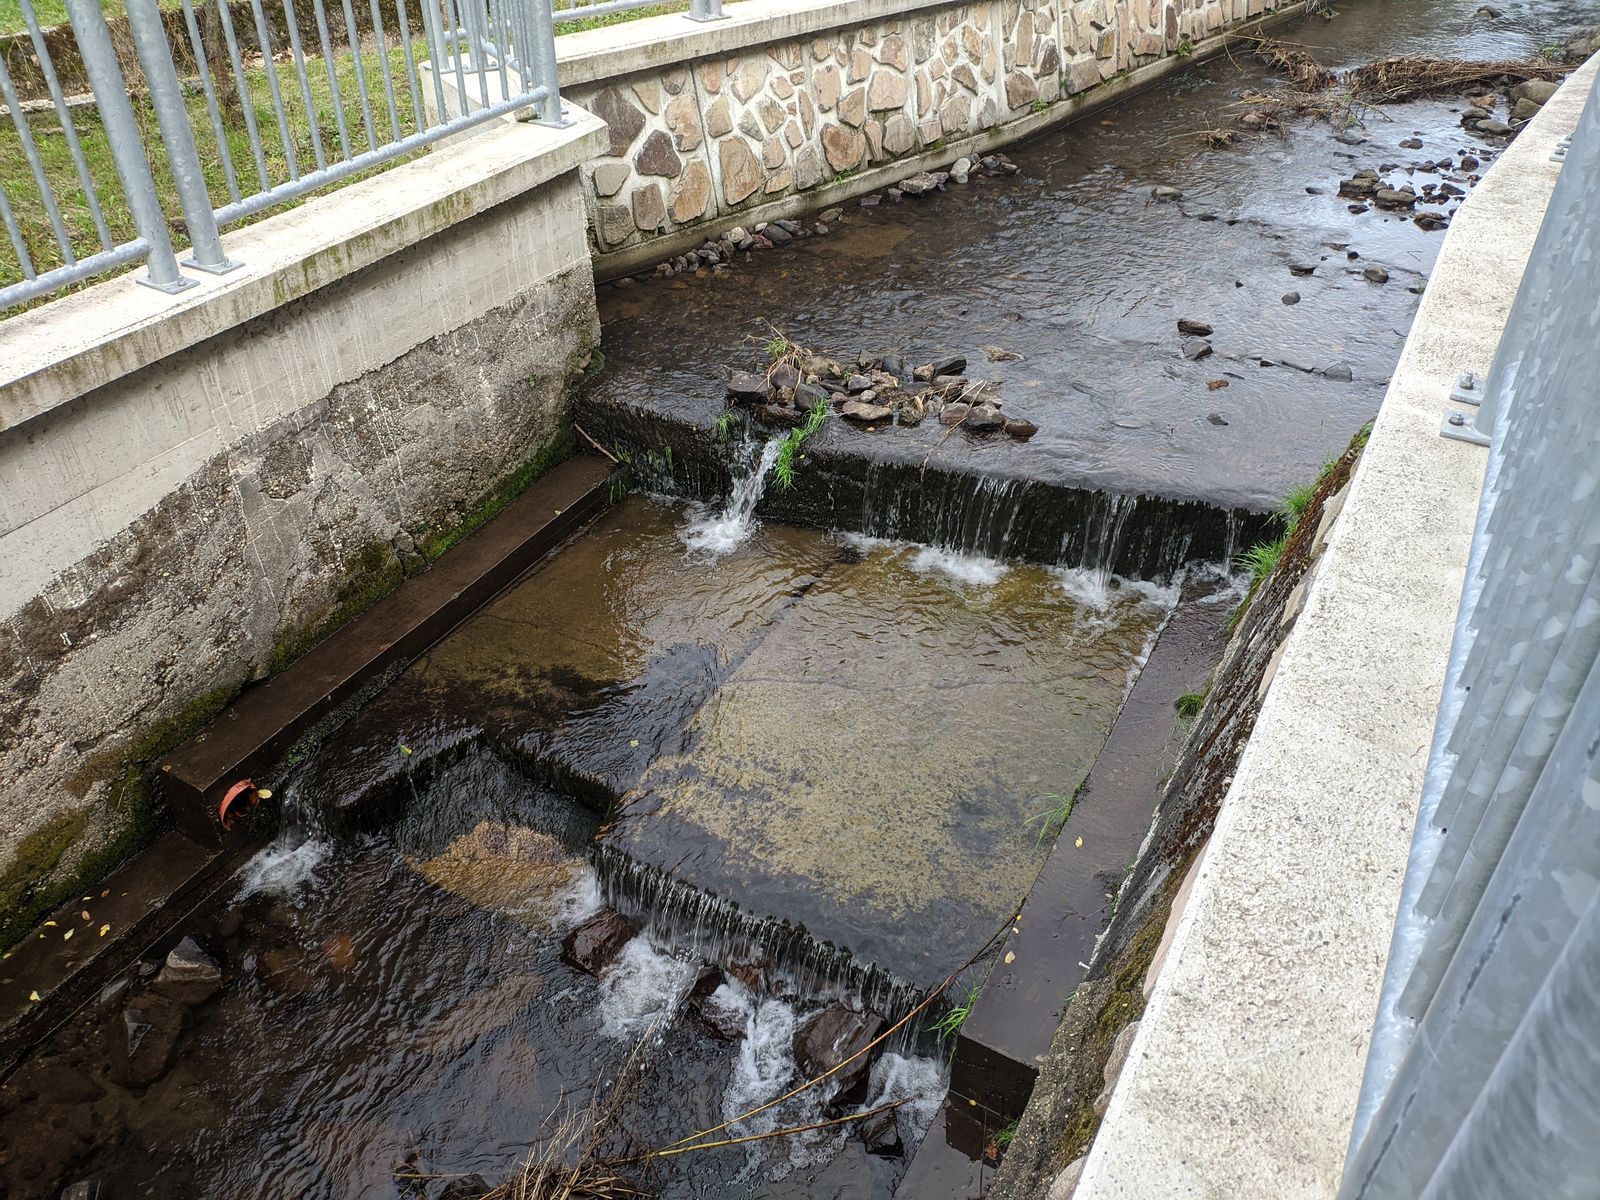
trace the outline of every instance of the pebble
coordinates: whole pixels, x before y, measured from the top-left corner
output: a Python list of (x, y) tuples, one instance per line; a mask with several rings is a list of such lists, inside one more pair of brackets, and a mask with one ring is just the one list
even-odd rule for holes
[(1282, 298), (1282, 304), (1290, 306), (1300, 303), (1301, 298), (1299, 292), (1288, 292)]
[(1383, 267), (1376, 265), (1370, 265), (1363, 270), (1363, 277), (1368, 281), (1377, 284), (1384, 284), (1388, 282), (1390, 277), (1388, 272)]
[(1177, 324), (1178, 329), (1181, 334), (1202, 338), (1211, 336), (1213, 332), (1212, 326), (1204, 321), (1186, 317), (1178, 319)]
[(1158, 185), (1151, 189), (1151, 196), (1154, 201), (1161, 202), (1173, 202), (1183, 198), (1183, 193), (1180, 189), (1167, 185)]
[(1353, 382), (1353, 369), (1348, 364), (1336, 363), (1325, 368), (1321, 373), (1329, 380), (1339, 382)]
[(1511, 126), (1503, 121), (1496, 119), (1480, 120), (1477, 125), (1477, 130), (1482, 133), (1495, 136), (1505, 136), (1511, 133)]
[(1183, 343), (1182, 352), (1185, 358), (1196, 361), (1206, 358), (1214, 352), (1210, 343), (1202, 338), (1190, 338)]
[(1311, 276), (1315, 271), (1318, 264), (1312, 263), (1305, 263), (1291, 263), (1289, 268), (1291, 273), (1297, 276)]

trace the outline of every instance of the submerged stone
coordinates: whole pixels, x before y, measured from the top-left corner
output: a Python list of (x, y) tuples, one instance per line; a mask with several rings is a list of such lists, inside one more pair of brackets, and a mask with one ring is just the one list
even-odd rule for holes
[[(836, 1002), (809, 1017), (795, 1028), (793, 1051), (797, 1067), (805, 1078), (812, 1079), (837, 1068), (871, 1043), (884, 1028), (884, 1019), (876, 1013), (856, 1011)], [(831, 1091), (844, 1092), (866, 1075), (875, 1055), (867, 1052), (830, 1076)]]
[(592, 975), (598, 975), (618, 957), (626, 945), (639, 931), (635, 923), (611, 909), (602, 909), (568, 934), (562, 943), (562, 958), (571, 965)]

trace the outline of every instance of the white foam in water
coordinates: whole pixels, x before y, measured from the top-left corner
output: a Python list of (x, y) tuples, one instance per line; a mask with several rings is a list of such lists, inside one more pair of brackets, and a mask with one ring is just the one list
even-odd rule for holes
[(597, 876), (591, 868), (585, 867), (567, 888), (554, 897), (556, 910), (552, 923), (553, 929), (564, 930), (575, 927), (599, 911), (605, 905)]
[[(723, 1097), (723, 1118), (730, 1120), (773, 1099), (787, 1090), (798, 1072), (793, 1052), (795, 1013), (789, 1004), (777, 999), (762, 999), (757, 1003), (744, 988), (723, 983), (716, 994), (718, 1002), (742, 1009), (746, 1014), (746, 1034), (739, 1047), (732, 1074)], [(739, 1133), (764, 1133), (776, 1128), (778, 1109), (770, 1109), (736, 1125)]]
[(921, 547), (912, 557), (910, 565), (918, 573), (926, 575), (941, 575), (961, 585), (977, 587), (989, 587), (999, 582), (1009, 570), (1008, 565), (1002, 561), (971, 553), (961, 552), (941, 547)]
[(600, 1011), (605, 1032), (612, 1037), (635, 1037), (662, 1016), (676, 1010), (698, 973), (695, 965), (656, 948), (644, 934), (630, 940), (616, 960), (607, 968), (601, 979)]
[(908, 1101), (899, 1111), (910, 1123), (917, 1137), (925, 1133), (937, 1114), (947, 1089), (947, 1081), (944, 1065), (940, 1059), (924, 1057), (906, 1057), (893, 1052), (884, 1054), (874, 1065), (869, 1080), (869, 1099), (862, 1111), (867, 1111), (885, 1104), (903, 1100)]
[(755, 466), (749, 474), (735, 482), (728, 504), (720, 511), (700, 507), (693, 520), (679, 533), (688, 550), (719, 557), (731, 552), (746, 542), (755, 528), (754, 511), (764, 492), (767, 475), (776, 460), (784, 439), (776, 438), (766, 443)]
[(313, 877), (317, 868), (325, 858), (330, 848), (328, 843), (318, 839), (287, 834), (281, 836), (251, 858), (241, 870), (241, 897), (261, 893), (285, 896), (292, 894)]
[(1175, 608), (1181, 592), (1181, 577), (1166, 585), (1140, 580), (1131, 580), (1096, 569), (1055, 567), (1050, 570), (1061, 589), (1083, 606), (1100, 614), (1116, 605), (1131, 602), (1166, 609)]

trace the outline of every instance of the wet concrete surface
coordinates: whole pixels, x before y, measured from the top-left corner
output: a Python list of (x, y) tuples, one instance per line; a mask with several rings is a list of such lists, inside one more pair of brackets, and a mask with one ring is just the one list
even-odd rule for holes
[(303, 803), (334, 808), (341, 826), (370, 826), (407, 801), (409, 788), (448, 761), (447, 750), (479, 739), (610, 816), (605, 846), (757, 916), (794, 925), (878, 971), (919, 987), (941, 980), (982, 944), (1025, 894), (1047, 848), (1029, 822), (1051, 794), (1070, 794), (1086, 774), (1112, 722), (1135, 661), (1165, 615), (1168, 594), (1088, 574), (969, 559), (903, 545), (764, 524), (736, 551), (720, 559), (685, 550), (683, 534), (694, 515), (683, 505), (632, 497), (429, 653), (324, 747), (303, 782)]
[[(837, 356), (896, 351), (919, 363), (947, 353), (965, 354), (972, 374), (1004, 380), (1005, 409), (1041, 426), (1029, 444), (959, 434), (936, 446), (945, 431), (935, 422), (868, 433), (831, 423), (820, 445), (875, 459), (935, 465), (1262, 510), (1311, 477), (1376, 411), (1442, 237), (1400, 214), (1349, 211), (1338, 182), (1358, 169), (1393, 164), (1390, 181), (1472, 183), (1463, 154), (1488, 164), (1503, 143), (1462, 131), (1456, 96), (1367, 111), (1346, 145), (1330, 123), (1306, 118), (1278, 135), (1241, 133), (1232, 147), (1207, 149), (1201, 130), (1232, 126), (1246, 95), (1280, 89), (1283, 81), (1241, 53), (1195, 67), (1139, 96), (1009, 151), (1023, 171), (876, 208), (849, 207), (830, 235), (737, 261), (722, 272), (601, 289), (607, 367), (593, 401), (708, 427), (721, 410), (728, 369), (749, 366), (774, 326), (800, 344)], [(1401, 52), (1510, 57), (1536, 51), (1595, 14), (1582, 3), (1512, 4), (1498, 22), (1475, 18), (1472, 0), (1400, 5), (1364, 0), (1282, 32), (1340, 68)], [(1183, 357), (1180, 316), (1212, 324), (1214, 354), (1196, 362)], [(1183, 190), (1178, 203), (1152, 202), (1158, 184)], [(1022, 355), (1020, 361), (987, 362), (984, 345)], [(1370, 264), (1386, 268), (1390, 283), (1370, 284), (1361, 273)], [(1349, 383), (1321, 372), (1348, 365)]]

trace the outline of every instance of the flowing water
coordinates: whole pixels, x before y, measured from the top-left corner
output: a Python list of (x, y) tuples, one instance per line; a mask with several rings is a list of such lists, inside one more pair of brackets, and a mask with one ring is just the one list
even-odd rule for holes
[[(1006, 411), (1035, 421), (1041, 431), (1024, 446), (1002, 437), (945, 436), (937, 422), (870, 433), (831, 421), (817, 444), (876, 463), (917, 467), (925, 457), (948, 470), (1264, 509), (1310, 478), (1376, 412), (1442, 239), (1397, 213), (1350, 213), (1338, 181), (1367, 166), (1398, 182), (1471, 181), (1458, 164), (1466, 151), (1491, 164), (1497, 143), (1461, 129), (1459, 95), (1366, 111), (1350, 146), (1327, 121), (1298, 121), (1282, 135), (1242, 135), (1232, 147), (1208, 149), (1202, 131), (1233, 126), (1247, 95), (1280, 87), (1281, 80), (1241, 52), (1196, 66), (1156, 88), (1008, 151), (1022, 173), (865, 210), (850, 204), (831, 232), (694, 276), (601, 290), (607, 370), (589, 404), (709, 427), (720, 411), (729, 367), (749, 368), (773, 326), (798, 343), (841, 358), (895, 352), (913, 363), (961, 353), (972, 375), (1002, 380)], [(1281, 31), (1339, 69), (1399, 52), (1495, 58), (1527, 56), (1600, 18), (1590, 0), (1519, 0), (1493, 22), (1474, 16), (1482, 0), (1347, 0), (1331, 23), (1313, 19)], [(1198, 362), (1183, 358), (1177, 318), (1210, 322), (1215, 354)], [(1180, 204), (1152, 204), (1152, 187), (1181, 187)], [(1392, 281), (1376, 286), (1361, 276), (1369, 264), (1386, 267)], [(1320, 373), (1335, 363), (1352, 367), (1351, 383)], [(1022, 356), (1016, 361), (987, 362), (984, 346)], [(1292, 265), (1315, 265), (1312, 276), (1293, 275)], [(1422, 150), (1399, 145), (1417, 135)]]
[[(222, 965), (223, 989), (176, 1016), (149, 998), (153, 959), (83, 1010), (0, 1087), (0, 1193), (52, 1198), (65, 1182), (101, 1174), (121, 1197), (429, 1197), (505, 1178), (555, 1114), (621, 1095), (618, 1148), (660, 1146), (728, 1120), (742, 1137), (903, 1099), (891, 1126), (908, 1152), (939, 1109), (949, 1048), (925, 1031), (896, 1036), (857, 1092), (832, 1104), (815, 1091), (745, 1118), (796, 1083), (795, 1029), (832, 1002), (897, 1015), (976, 952), (1014, 914), (1047, 850), (1038, 819), (1082, 782), (1180, 589), (1171, 569), (1195, 555), (1183, 528), (1127, 533), (1136, 493), (1264, 506), (1314, 472), (1376, 408), (1440, 237), (1382, 213), (1351, 214), (1334, 194), (1340, 174), (1393, 160), (1420, 180), (1451, 175), (1439, 162), (1471, 148), (1446, 99), (1371, 114), (1358, 146), (1315, 124), (1222, 151), (1203, 151), (1193, 133), (1224, 123), (1240, 94), (1270, 82), (1256, 66), (1218, 61), (1015, 151), (1023, 173), (895, 207), (852, 209), (836, 232), (710, 276), (606, 292), (607, 369), (597, 400), (709, 425), (722, 405), (720, 379), (764, 320), (827, 351), (967, 352), (1043, 430), (1029, 445), (950, 438), (932, 457), (975, 480), (911, 523), (899, 497), (939, 430), (822, 433), (870, 458), (851, 535), (827, 535), (760, 520), (778, 442), (747, 447), (729, 500), (713, 505), (630, 497), (412, 665), (278, 786), (290, 799), (284, 833), (184, 925)], [(663, 1160), (650, 1181), (663, 1197), (886, 1197), (906, 1168), (904, 1154), (833, 1127)], [(1336, 67), (1400, 51), (1508, 56), (1533, 51), (1594, 13), (1587, 3), (1510, 4), (1494, 27), (1471, 17), (1477, 0), (1359, 1), (1296, 34)], [(563, 959), (562, 938), (607, 906), (638, 927), (596, 976)], [(1038, 479), (1109, 489), (1045, 546)], [(1217, 354), (1197, 365), (1177, 355), (1176, 316), (1212, 321)], [(1087, 829), (1143, 830), (1149, 808), (1085, 814)], [(1181, 185), (1184, 204), (1149, 205), (1155, 183)], [(1144, 563), (1160, 583), (1117, 577), (1117, 562)], [(1301, 368), (1348, 361), (1351, 384)], [(1395, 277), (1380, 289), (1359, 276), (1374, 261)], [(1431, 166), (1396, 147), (1416, 132)], [(132, 1079), (127, 1047), (140, 1038), (144, 1071)], [(986, 343), (1022, 358), (985, 364)], [(626, 1071), (641, 1042), (646, 1070)]]

